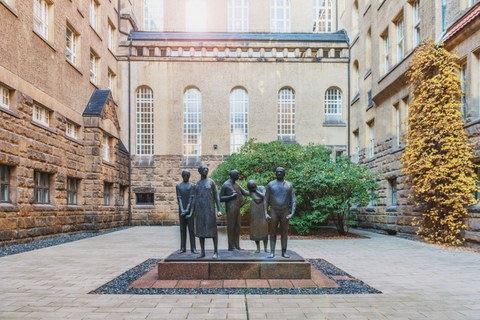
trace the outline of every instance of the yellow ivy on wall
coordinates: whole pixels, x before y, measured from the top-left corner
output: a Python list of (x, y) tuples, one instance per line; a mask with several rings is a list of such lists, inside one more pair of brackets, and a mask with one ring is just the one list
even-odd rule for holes
[(407, 137), (408, 141), (402, 160), (404, 170), (411, 185), (415, 202), (421, 209), (422, 215), (419, 232), (427, 241), (446, 244), (459, 245), (463, 242), (462, 233), (465, 229), (466, 206), (475, 202), (473, 196), (476, 186), (474, 167), (472, 160), (472, 147), (468, 144), (460, 109), (462, 92), (458, 72), (459, 67), (456, 62), (457, 57), (451, 54), (441, 46), (436, 46), (432, 40), (427, 40), (418, 47), (407, 75), (414, 99), (409, 108)]

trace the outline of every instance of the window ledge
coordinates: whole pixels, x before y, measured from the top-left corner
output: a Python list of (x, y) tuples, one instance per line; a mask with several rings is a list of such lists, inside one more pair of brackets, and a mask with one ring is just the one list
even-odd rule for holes
[(367, 5), (364, 11), (363, 15), (365, 16), (371, 7), (371, 0)]
[(394, 65), (392, 65), (388, 71), (377, 81), (379, 85), (385, 78), (386, 78), (395, 70), (401, 65), (402, 65), (404, 61), (412, 55), (415, 50), (411, 50), (398, 62)]
[(67, 204), (66, 207), (67, 210), (82, 210), (82, 212), (84, 208), (85, 207), (78, 204)]
[(100, 35), (98, 30), (97, 32), (97, 28), (96, 30), (90, 23), (90, 27), (94, 32), (101, 42), (102, 41), (103, 41), (102, 37)]
[(400, 146), (398, 147), (394, 147), (392, 151), (392, 154), (399, 153), (399, 152), (403, 152), (405, 150), (405, 146)]
[(0, 0), (0, 4), (1, 4), (7, 8), (10, 12), (18, 18), (18, 14), (16, 8), (15, 8), (11, 5), (2, 0)]
[(57, 206), (56, 206), (52, 204), (39, 204), (35, 203), (33, 206), (34, 210), (42, 211), (46, 211), (57, 210)]
[(395, 205), (389, 205), (391, 206), (387, 206), (385, 210), (387, 211), (385, 212), (397, 212), (397, 206)]
[(358, 40), (360, 36), (360, 34), (361, 33), (357, 32), (353, 39), (351, 44), (350, 46), (351, 48), (355, 45)]
[(18, 119), (20, 118), (20, 116), (16, 111), (9, 109), (3, 108), (5, 107), (0, 107), (0, 111), (4, 112)]
[(133, 207), (135, 208), (142, 209), (146, 209), (153, 208), (156, 206), (153, 204), (137, 204)]
[(360, 97), (360, 93), (357, 91), (354, 96), (351, 102), (351, 105), (355, 104), (358, 100), (359, 102)]
[[(464, 128), (468, 128), (472, 126), (476, 125), (480, 123), (480, 117), (477, 117), (472, 120), (464, 124)], [(467, 119), (468, 121), (468, 118)]]
[(77, 11), (81, 16), (82, 18), (86, 17), (84, 15), (84, 13), (82, 13), (82, 11), (78, 8), (77, 7)]
[(84, 145), (83, 142), (82, 142), (79, 140), (75, 138), (71, 137), (67, 135), (65, 135), (65, 137), (66, 139), (75, 143), (82, 146)]
[(366, 72), (364, 76), (364, 80), (366, 80), (372, 73), (372, 68), (370, 67)]
[(74, 64), (70, 60), (66, 58), (67, 63), (75, 70), (81, 75), (83, 75), (83, 73), (79, 67), (78, 67)]
[(110, 47), (109, 49), (108, 47), (108, 50), (113, 57), (117, 60), (118, 60), (117, 56)]
[(103, 159), (102, 158), (102, 163), (109, 166), (114, 167), (115, 167), (115, 164), (109, 161), (107, 161)]
[(53, 50), (56, 52), (57, 51), (53, 43), (48, 40), (45, 38), (40, 34), (37, 31), (33, 30), (32, 30), (34, 34), (35, 34), (46, 44)]
[(19, 209), (17, 205), (11, 202), (0, 202), (0, 211), (5, 212), (18, 211)]
[(99, 89), (98, 85), (94, 82), (91, 80), (90, 79), (90, 83), (97, 89)]
[(377, 11), (381, 9), (381, 8), (384, 4), (386, 1), (387, 0), (385, 0), (381, 1), (381, 2), (377, 10)]
[(340, 122), (324, 122), (323, 125), (323, 127), (346, 127), (346, 123), (342, 122), (338, 123)]
[(44, 125), (45, 124), (42, 124), (33, 120), (31, 122), (32, 124), (48, 131), (55, 134), (57, 133), (57, 130)]

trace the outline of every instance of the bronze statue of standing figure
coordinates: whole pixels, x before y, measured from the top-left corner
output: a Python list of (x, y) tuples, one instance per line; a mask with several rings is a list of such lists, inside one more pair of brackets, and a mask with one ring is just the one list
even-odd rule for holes
[(187, 227), (188, 231), (190, 243), (190, 249), (192, 253), (197, 253), (196, 248), (194, 230), (194, 219), (192, 215), (193, 214), (194, 200), (194, 194), (195, 184), (189, 182), (190, 176), (190, 172), (187, 170), (183, 170), (181, 174), (183, 181), (176, 185), (176, 192), (179, 209), (179, 217), (181, 240), (180, 250), (178, 250), (178, 253), (186, 253), (186, 249)]
[(229, 174), (230, 177), (222, 186), (220, 194), (220, 201), (226, 203), (227, 226), (228, 248), (229, 251), (240, 250), (240, 242), (241, 220), (240, 209), (245, 203), (244, 196), (248, 196), (249, 192), (244, 189), (235, 182), (239, 179), (239, 174), (237, 170), (232, 170)]
[(217, 188), (213, 180), (207, 177), (209, 168), (202, 164), (197, 168), (202, 178), (197, 183), (195, 188), (194, 197), (195, 233), (196, 237), (199, 237), (201, 248), (201, 252), (198, 258), (202, 258), (205, 257), (205, 238), (212, 238), (214, 245), (214, 253), (213, 258), (218, 258), (218, 233), (216, 221), (216, 218), (221, 216), (220, 200), (218, 195)]
[[(294, 215), (296, 205), (294, 192), (292, 184), (284, 179), (285, 175), (285, 169), (279, 166), (275, 171), (276, 179), (270, 182), (267, 186), (265, 196), (265, 219), (271, 222), (270, 243), (271, 248), (270, 259), (275, 256), (276, 237), (278, 225), (280, 226), (282, 257), (289, 258), (286, 252), (287, 248), (287, 239), (288, 235), (289, 221)], [(268, 212), (269, 206), (270, 208), (270, 212)]]
[(250, 240), (255, 241), (257, 249), (255, 253), (260, 253), (260, 241), (263, 241), (264, 251), (267, 252), (268, 234), (268, 223), (265, 219), (264, 211), (264, 207), (265, 189), (263, 186), (257, 186), (253, 179), (247, 182), (247, 187), (250, 193), (251, 198), (250, 207)]

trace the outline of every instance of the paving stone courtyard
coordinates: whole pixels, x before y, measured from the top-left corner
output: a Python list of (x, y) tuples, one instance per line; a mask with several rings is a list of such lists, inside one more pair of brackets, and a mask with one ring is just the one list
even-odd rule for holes
[[(134, 267), (149, 259), (165, 257), (177, 249), (178, 227), (134, 227), (77, 241), (0, 258), (0, 319), (243, 319), (476, 319), (480, 319), (480, 254), (469, 251), (445, 249), (423, 243), (362, 231), (354, 231), (370, 237), (366, 239), (336, 240), (289, 240), (289, 248), (308, 259), (324, 259), (383, 293), (379, 294), (276, 295), (222, 295), (218, 294), (174, 295), (90, 294), (89, 293)], [(241, 245), (246, 249), (254, 249), (253, 241), (242, 241)], [(220, 247), (227, 247), (225, 235), (220, 237)], [(207, 241), (207, 248), (212, 245)]]

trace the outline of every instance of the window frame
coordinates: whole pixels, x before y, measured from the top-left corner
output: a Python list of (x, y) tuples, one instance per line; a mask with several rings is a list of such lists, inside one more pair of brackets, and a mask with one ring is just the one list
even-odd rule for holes
[(4, 164), (0, 164), (0, 203), (12, 203), (11, 190), (12, 192), (11, 187), (12, 167)]
[[(291, 5), (290, 0), (271, 0), (270, 7), (271, 8), (270, 13), (270, 28), (271, 32), (276, 33), (287, 33), (291, 32)], [(283, 1), (280, 7), (277, 1)], [(282, 12), (281, 17), (278, 16), (279, 10)]]
[(45, 107), (37, 103), (34, 103), (32, 113), (32, 121), (47, 127), (51, 127), (52, 115), (53, 112)]
[(105, 134), (103, 135), (102, 146), (102, 151), (103, 149), (102, 156), (102, 160), (106, 162), (111, 163), (112, 159), (111, 150), (111, 138), (109, 135)]
[[(75, 29), (73, 28), (68, 24), (66, 26), (66, 59), (74, 65), (77, 66), (78, 58), (77, 60), (78, 52), (78, 44), (79, 36)], [(71, 35), (69, 40), (69, 30)], [(69, 41), (71, 45), (69, 47)]]
[(89, 21), (90, 25), (94, 30), (98, 32), (99, 30), (99, 16), (100, 4), (98, 1), (94, 0), (90, 0), (89, 17)]
[(99, 57), (97, 53), (92, 49), (90, 51), (90, 82), (94, 84), (95, 85), (97, 85), (99, 81), (98, 77), (99, 67)]
[[(165, 10), (164, 1), (162, 0), (153, 0), (154, 3), (159, 5), (154, 9), (159, 9), (160, 7), (161, 12), (157, 15), (150, 15), (149, 12), (153, 12), (148, 10), (149, 4), (149, 0), (144, 0), (143, 2), (144, 8), (143, 13), (144, 17), (143, 22), (143, 27), (144, 31), (155, 31), (159, 32), (164, 31)], [(152, 21), (160, 21), (159, 25), (155, 27), (158, 27), (156, 28), (152, 28)], [(160, 16), (162, 18), (159, 20)]]
[(154, 94), (152, 88), (146, 86), (137, 87), (135, 104), (136, 108), (136, 154), (140, 156), (154, 156), (155, 131), (155, 126), (154, 121), (155, 117), (154, 112)]
[[(248, 130), (248, 122), (249, 96), (247, 90), (240, 87), (236, 87), (231, 91), (229, 99), (230, 107), (230, 153), (238, 152), (239, 148), (244, 145), (248, 138), (249, 131)], [(237, 132), (241, 130), (241, 140), (236, 138), (240, 136)]]
[(78, 189), (79, 183), (79, 179), (77, 178), (71, 177), (67, 177), (67, 184), (66, 188), (67, 194), (67, 205), (78, 205), (78, 193), (79, 187)]
[(324, 110), (325, 114), (325, 123), (342, 123), (343, 121), (342, 117), (343, 109), (343, 101), (342, 92), (339, 88), (335, 87), (329, 87), (325, 92), (325, 97), (324, 95), (325, 102), (325, 106)]
[(113, 183), (104, 181), (103, 200), (103, 205), (106, 206), (112, 206), (113, 204)]
[[(77, 140), (79, 136), (79, 130), (80, 126), (73, 122), (69, 120), (67, 120), (66, 123), (66, 127), (65, 132), (66, 136)], [(72, 130), (73, 127), (73, 132)]]
[(295, 112), (296, 106), (295, 92), (293, 88), (288, 87), (284, 87), (279, 90), (277, 97), (277, 136), (278, 140), (285, 142), (296, 142), (296, 116)]
[(11, 90), (7, 87), (0, 83), (0, 108), (2, 108), (10, 110), (11, 108)]
[(373, 159), (375, 156), (375, 121), (373, 120), (367, 124), (368, 126), (368, 147), (369, 152), (368, 153), (369, 159)]
[[(228, 0), (228, 32), (248, 32), (249, 28), (249, 0)], [(240, 13), (240, 17), (237, 16), (238, 9)], [(239, 27), (237, 27), (237, 22), (239, 22)]]
[[(313, 33), (332, 32), (333, 30), (333, 4), (332, 0), (313, 0)], [(323, 15), (322, 13), (323, 10)]]
[(52, 4), (50, 1), (44, 0), (33, 0), (33, 30), (39, 35), (45, 39), (50, 41), (50, 28), (49, 23), (50, 25), (51, 14), (50, 12)]
[(412, 17), (413, 37), (413, 46), (414, 48), (418, 46), (421, 42), (421, 36), (420, 31), (421, 33), (421, 28), (420, 23), (421, 25), (420, 6), (420, 0), (415, 0), (412, 4)]
[[(135, 202), (136, 206), (154, 206), (155, 204), (155, 194), (152, 192), (144, 192), (142, 193), (136, 193), (135, 196)], [(139, 196), (142, 195), (148, 195), (149, 198), (151, 195), (151, 203), (150, 201), (146, 202), (139, 202)]]
[(202, 152), (202, 141), (201, 137), (202, 129), (202, 93), (197, 87), (192, 87), (185, 90), (183, 99), (184, 104), (183, 111), (183, 131), (184, 135), (183, 144), (183, 155), (187, 164), (198, 161)]
[(113, 52), (114, 48), (115, 38), (115, 31), (116, 29), (112, 22), (108, 18), (107, 34), (108, 32), (107, 42), (107, 46), (109, 50)]
[(464, 61), (460, 66), (460, 83), (462, 92), (461, 99), (461, 106), (462, 118), (465, 119), (467, 118), (468, 106), (467, 101), (468, 79), (468, 66), (467, 61)]
[(397, 63), (401, 62), (405, 56), (405, 21), (403, 11), (397, 18), (395, 22), (396, 34), (396, 45)]
[(35, 204), (50, 204), (51, 202), (50, 192), (51, 184), (51, 176), (53, 175), (47, 172), (38, 171), (34, 171), (34, 184)]
[(389, 29), (385, 29), (387, 30), (381, 35), (383, 51), (382, 50), (383, 55), (384, 73), (385, 74), (386, 74), (390, 71), (391, 67), (390, 46), (390, 44)]

